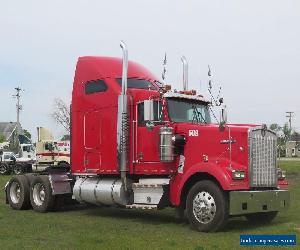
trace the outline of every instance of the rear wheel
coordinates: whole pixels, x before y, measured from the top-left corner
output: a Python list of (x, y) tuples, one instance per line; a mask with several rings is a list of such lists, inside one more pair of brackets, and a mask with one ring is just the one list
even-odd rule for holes
[(30, 192), (29, 185), (28, 181), (25, 176), (19, 175), (21, 176), (16, 176), (12, 177), (10, 181), (6, 190), (7, 194), (7, 198), (10, 205), (13, 209), (20, 210), (26, 209), (30, 208), (30, 201), (29, 194)]
[(29, 188), (33, 180), (37, 175), (38, 174), (32, 173), (27, 173), (23, 175), (27, 178), (29, 186)]
[(2, 175), (6, 175), (10, 173), (10, 169), (9, 165), (5, 163), (1, 163), (0, 166), (0, 174)]
[(206, 232), (212, 232), (217, 231), (221, 229), (226, 225), (228, 218), (228, 200), (225, 193), (213, 182), (208, 180), (204, 180), (196, 183), (190, 190), (187, 197), (187, 201), (186, 206), (188, 219), (193, 228), (199, 231)]
[(13, 171), (16, 175), (20, 175), (24, 173), (24, 166), (21, 164), (16, 164), (13, 169)]
[(49, 181), (48, 176), (44, 175), (40, 175), (33, 178), (30, 188), (30, 201), (32, 206), (35, 211), (40, 212), (45, 212), (52, 211), (54, 207), (55, 203), (55, 196), (52, 195), (52, 190), (51, 185)]
[(257, 213), (245, 215), (248, 221), (252, 223), (261, 224), (265, 224), (271, 222), (277, 216), (278, 212), (279, 211), (271, 211), (273, 212), (269, 212)]

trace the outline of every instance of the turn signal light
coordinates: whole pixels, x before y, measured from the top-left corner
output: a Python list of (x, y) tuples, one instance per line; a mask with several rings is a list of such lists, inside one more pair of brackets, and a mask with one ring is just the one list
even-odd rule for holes
[(233, 170), (232, 173), (232, 177), (233, 179), (242, 180), (240, 179), (245, 179), (246, 176), (245, 171), (241, 170)]

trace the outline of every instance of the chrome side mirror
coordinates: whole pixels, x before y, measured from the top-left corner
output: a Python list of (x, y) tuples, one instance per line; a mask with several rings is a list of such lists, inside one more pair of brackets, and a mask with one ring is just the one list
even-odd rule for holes
[(224, 129), (226, 124), (227, 124), (227, 111), (226, 106), (224, 106), (221, 108), (220, 115), (220, 122), (219, 126), (220, 124), (220, 129), (222, 130)]
[(145, 100), (144, 103), (144, 121), (154, 121), (154, 101), (152, 100)]

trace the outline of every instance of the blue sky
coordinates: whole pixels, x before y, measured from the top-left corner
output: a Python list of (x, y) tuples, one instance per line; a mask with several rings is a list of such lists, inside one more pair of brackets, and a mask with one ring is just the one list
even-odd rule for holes
[(216, 89), (220, 84), (223, 89), (223, 96), (228, 107), (230, 121), (236, 123), (271, 123), (276, 122), (282, 124), (287, 121), (284, 111), (295, 111), (294, 127), (300, 130), (300, 28), (300, 2), (288, 0), (284, 1), (271, 0), (261, 1), (256, 0), (248, 1), (157, 1), (98, 1), (94, 0), (82, 1), (77, 0), (27, 1), (8, 1), (0, 0), (0, 32), (1, 36), (0, 57), (0, 113), (1, 121), (14, 121), (16, 116), (15, 112), (14, 87), (19, 86), (26, 90), (22, 93), (22, 102), (24, 109), (21, 115), (21, 121), (24, 128), (28, 129), (36, 136), (36, 126), (44, 126), (52, 129), (57, 137), (63, 134), (63, 130), (52, 121), (50, 114), (53, 108), (53, 100), (58, 97), (70, 103), (73, 77), (77, 58), (83, 55), (97, 55), (120, 56), (119, 40), (125, 40), (129, 48), (129, 58), (146, 66), (156, 75), (161, 76), (163, 55), (167, 51), (168, 61), (167, 81), (180, 90), (182, 83), (182, 68), (180, 57), (184, 54), (189, 62), (189, 86), (207, 95), (207, 65), (211, 64)]

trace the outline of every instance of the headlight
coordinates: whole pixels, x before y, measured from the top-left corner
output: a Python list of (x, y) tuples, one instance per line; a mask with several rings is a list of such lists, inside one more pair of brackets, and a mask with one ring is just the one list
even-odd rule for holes
[(242, 180), (240, 179), (245, 179), (246, 176), (245, 171), (241, 170), (233, 170), (232, 173), (232, 177), (233, 179)]
[(286, 171), (284, 171), (279, 168), (277, 170), (278, 180), (282, 180), (286, 178)]

